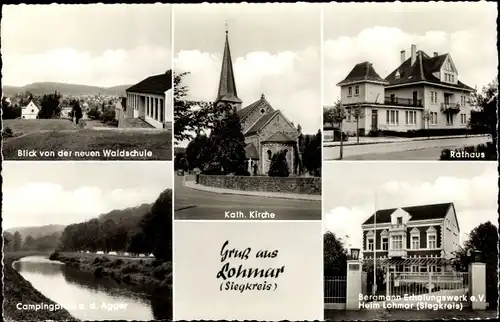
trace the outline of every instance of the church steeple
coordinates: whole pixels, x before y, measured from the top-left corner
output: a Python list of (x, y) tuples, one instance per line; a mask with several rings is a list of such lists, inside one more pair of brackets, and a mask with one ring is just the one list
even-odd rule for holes
[(241, 106), (242, 101), (238, 98), (231, 56), (228, 35), (227, 22), (226, 25), (226, 31), (225, 44), (222, 62), (220, 78), (217, 98), (214, 105), (223, 105), (230, 104), (234, 109), (239, 110)]

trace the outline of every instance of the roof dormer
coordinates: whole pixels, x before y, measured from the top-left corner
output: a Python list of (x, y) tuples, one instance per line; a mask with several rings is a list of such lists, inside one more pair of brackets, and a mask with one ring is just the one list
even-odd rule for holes
[(411, 215), (407, 212), (401, 208), (396, 209), (391, 215), (391, 224), (394, 225), (406, 225), (409, 220), (411, 219)]
[(451, 84), (457, 84), (458, 82), (458, 75), (457, 70), (454, 63), (449, 54), (447, 54), (441, 66), (440, 71), (440, 80), (443, 82)]

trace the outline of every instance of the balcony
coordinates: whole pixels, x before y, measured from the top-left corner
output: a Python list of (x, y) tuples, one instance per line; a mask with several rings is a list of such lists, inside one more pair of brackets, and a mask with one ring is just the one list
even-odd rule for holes
[(441, 112), (444, 113), (458, 113), (460, 110), (460, 104), (456, 103), (441, 103)]
[(407, 250), (405, 249), (389, 249), (388, 253), (388, 257), (391, 258), (406, 258), (407, 256)]
[(389, 230), (391, 233), (394, 232), (402, 232), (406, 233), (407, 227), (405, 224), (391, 224)]
[(420, 99), (405, 98), (397, 97), (391, 96), (393, 97), (385, 97), (384, 99), (384, 103), (388, 105), (406, 106), (409, 107), (423, 107), (422, 100)]

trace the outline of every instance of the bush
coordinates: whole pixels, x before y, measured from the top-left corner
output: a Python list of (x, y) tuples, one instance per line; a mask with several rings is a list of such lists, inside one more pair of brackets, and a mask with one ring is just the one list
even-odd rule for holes
[(496, 148), (492, 142), (488, 142), (487, 144), (482, 144), (475, 146), (466, 146), (462, 149), (457, 149), (453, 150), (447, 149), (442, 150), (441, 153), (440, 160), (452, 160), (457, 161), (461, 160), (465, 161), (476, 160), (486, 160), (497, 161), (497, 153)]
[(99, 267), (95, 268), (93, 272), (94, 276), (99, 277), (103, 276), (104, 274), (104, 268), (101, 266), (97, 266)]
[(171, 273), (172, 271), (172, 266), (170, 262), (169, 262), (162, 264), (162, 265), (155, 268), (152, 273), (153, 277), (157, 278), (158, 279), (163, 280), (167, 274)]
[[(333, 140), (336, 141), (340, 141), (340, 131), (334, 131), (334, 133)], [(348, 141), (349, 137), (348, 133), (344, 132), (342, 132), (342, 135), (343, 141)]]
[(58, 260), (60, 258), (60, 254), (57, 252), (55, 252), (51, 254), (49, 258), (49, 260)]
[(13, 137), (14, 135), (13, 130), (9, 127), (8, 127), (4, 129), (3, 133), (2, 133), (5, 138)]
[(132, 262), (122, 267), (121, 272), (124, 274), (136, 273), (141, 271), (141, 268), (139, 264), (137, 263)]
[(279, 152), (274, 154), (271, 160), (271, 162), (269, 170), (268, 175), (274, 177), (288, 177), (290, 173), (288, 164), (286, 158), (286, 151), (281, 151)]

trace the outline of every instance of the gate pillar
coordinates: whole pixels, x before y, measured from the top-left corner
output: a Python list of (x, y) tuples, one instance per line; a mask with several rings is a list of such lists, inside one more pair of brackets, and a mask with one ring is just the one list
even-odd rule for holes
[(362, 294), (362, 266), (360, 260), (347, 260), (347, 264), (346, 297), (346, 310), (360, 310), (360, 306), (359, 295)]
[(486, 300), (486, 263), (474, 262), (469, 264), (469, 296), (468, 300), (470, 301), (472, 310), (486, 310), (487, 303)]

